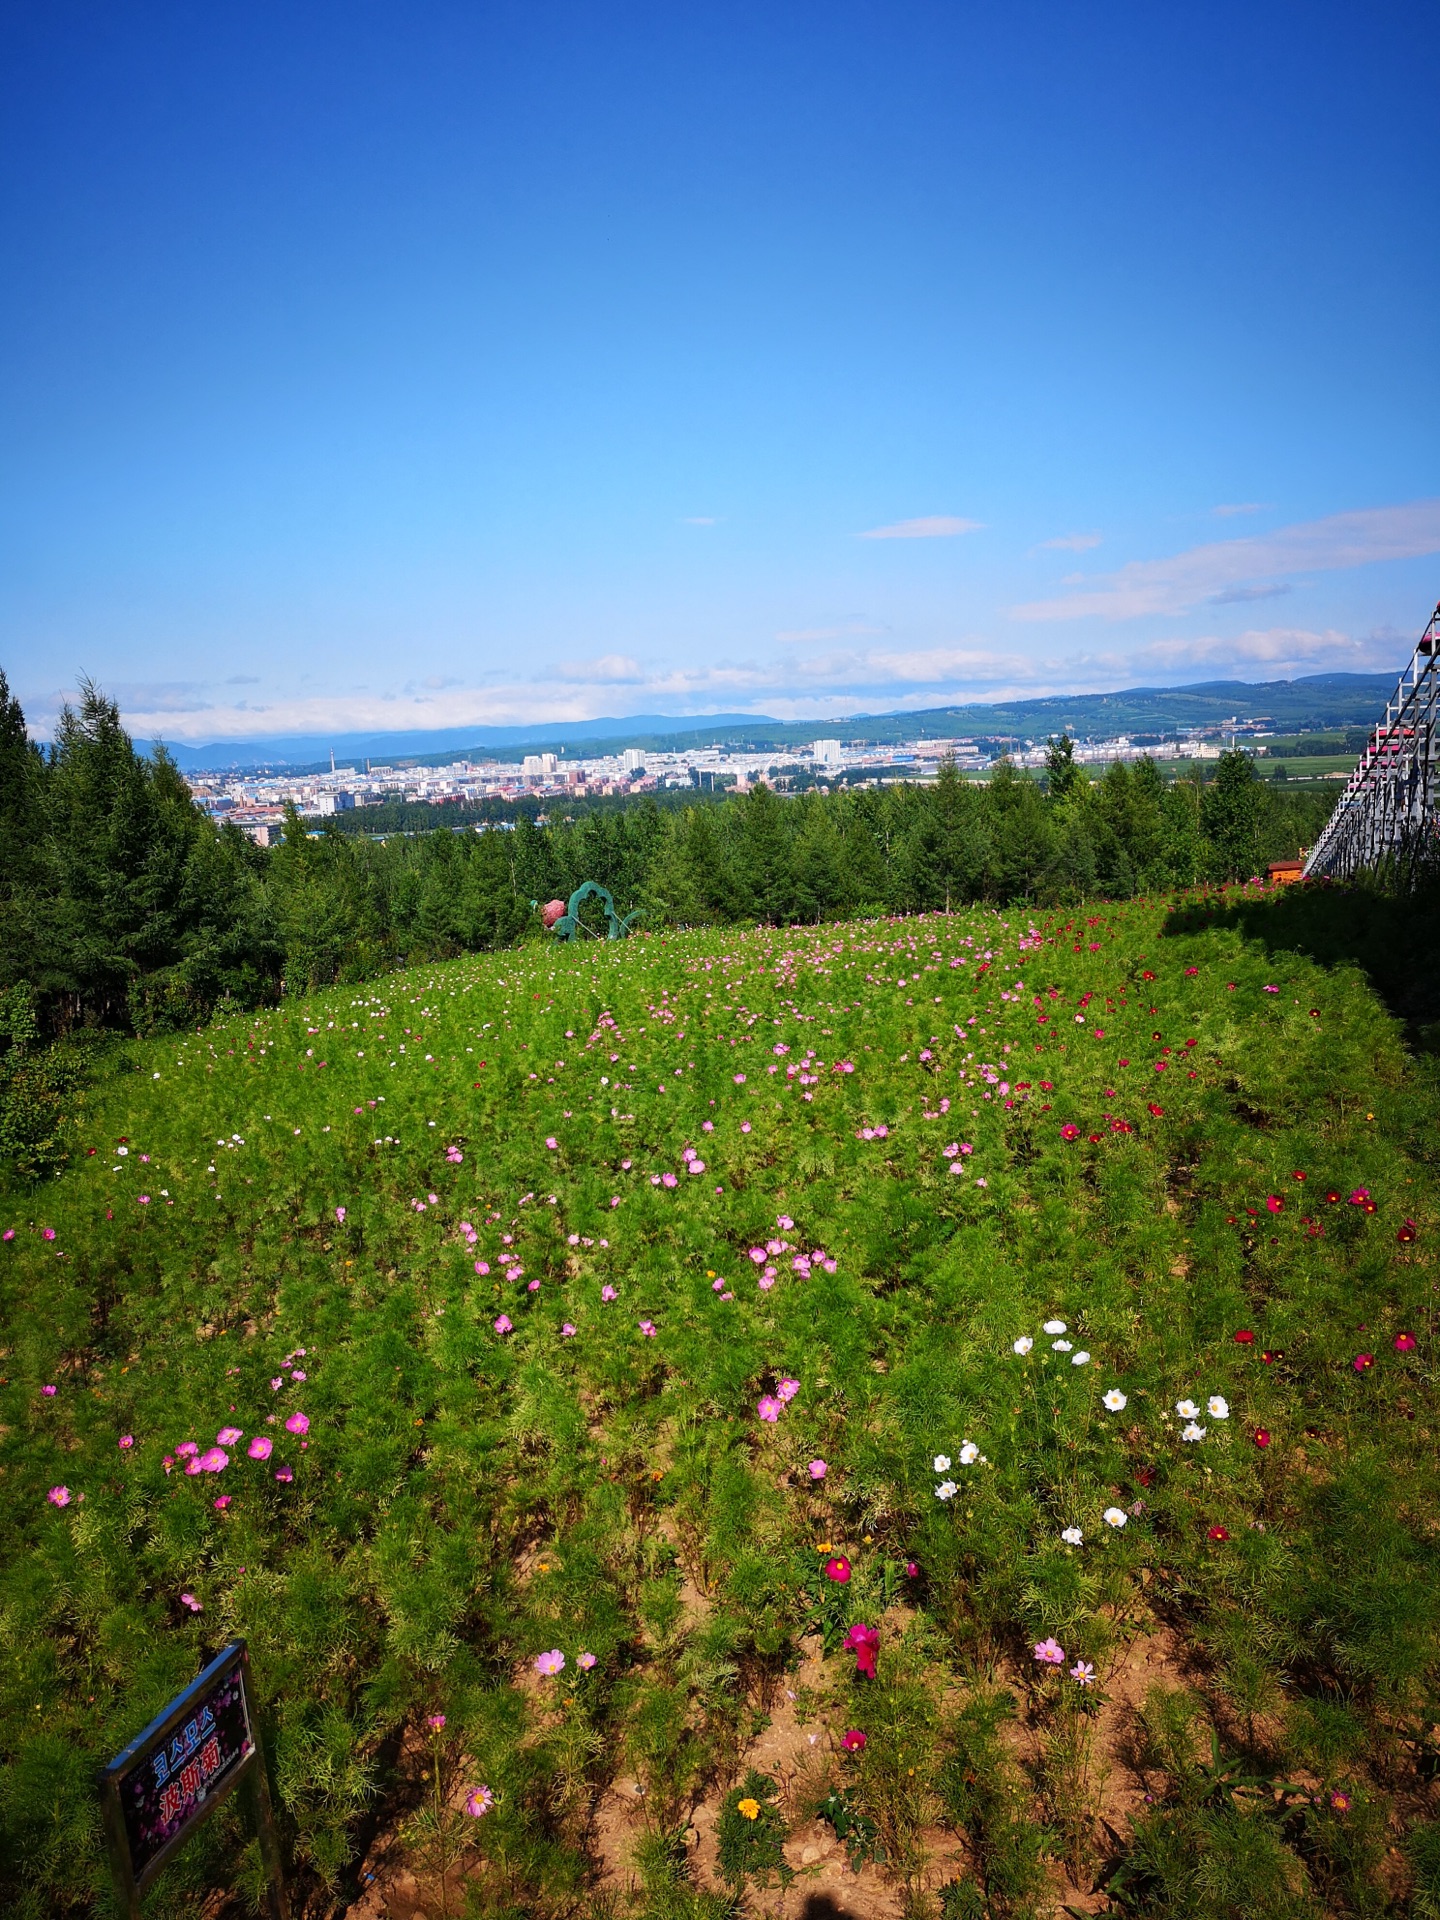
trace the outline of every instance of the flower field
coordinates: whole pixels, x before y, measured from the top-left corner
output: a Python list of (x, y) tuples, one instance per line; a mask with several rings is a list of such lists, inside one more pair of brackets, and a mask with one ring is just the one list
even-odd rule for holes
[[(92, 1774), (233, 1634), (248, 1637), (297, 1891), (311, 1912), (384, 1912), (380, 1841), (429, 1915), (782, 1914), (1031, 1915), (1069, 1910), (1188, 1916), (1440, 1913), (1435, 1307), (1436, 1078), (1359, 973), (1268, 947), (1200, 899), (1031, 917), (1016, 910), (519, 949), (408, 972), (143, 1044), (84, 1096), (75, 1157), (61, 1178), (6, 1195), (0, 1263), (0, 1907), (26, 1917), (112, 1910)], [(229, 1806), (160, 1879), (146, 1911), (186, 1915), (223, 1887), (243, 1912), (261, 1887), (256, 1848)]]

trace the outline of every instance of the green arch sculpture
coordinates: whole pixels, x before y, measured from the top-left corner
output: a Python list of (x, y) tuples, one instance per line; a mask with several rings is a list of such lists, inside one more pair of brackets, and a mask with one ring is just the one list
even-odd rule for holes
[(615, 941), (628, 937), (634, 924), (642, 915), (642, 910), (636, 910), (622, 918), (617, 912), (610, 892), (598, 883), (587, 881), (576, 888), (570, 897), (563, 914), (550, 923), (549, 931), (558, 938), (571, 940), (584, 931), (579, 918), (579, 908), (588, 897), (596, 897), (601, 904), (608, 923), (607, 938)]

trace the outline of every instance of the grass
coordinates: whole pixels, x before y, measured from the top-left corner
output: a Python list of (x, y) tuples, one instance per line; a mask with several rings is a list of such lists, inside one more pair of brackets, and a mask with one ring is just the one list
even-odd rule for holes
[[(278, 1799), (302, 1891), (343, 1901), (376, 1826), (399, 1827), (455, 1913), (705, 1915), (770, 1909), (786, 1826), (818, 1813), (920, 1914), (1025, 1915), (1098, 1880), (1126, 1912), (1199, 1916), (1440, 1912), (1429, 1784), (1440, 1764), (1436, 1711), (1435, 1067), (1350, 958), (1367, 915), (1338, 895), (1231, 893), (1223, 901), (1131, 904), (1032, 920), (1015, 911), (523, 950), (404, 973), (164, 1042), (130, 1045), (83, 1097), (69, 1171), (7, 1198), (0, 1258), (0, 1904), (19, 1917), (111, 1911), (91, 1777), (230, 1634), (249, 1637)], [(227, 1808), (162, 1877), (146, 1910), (190, 1914), (209, 1887), (257, 1895), (254, 1844)], [(633, 1895), (597, 1885), (597, 1806), (621, 1774), (643, 1811)], [(815, 1740), (804, 1781), (751, 1761), (804, 1656), (821, 1679), (794, 1707)], [(1134, 1712), (1111, 1696), (1135, 1649), (1165, 1634), (1183, 1652)], [(724, 1869), (702, 1885), (678, 1837), (702, 1799), (721, 1811)], [(1150, 1797), (1112, 1820), (1106, 1781), (1124, 1764)], [(185, 1472), (226, 1427), (242, 1430), (220, 1472)], [(879, 1630), (876, 1678), (844, 1646), (859, 1623)]]

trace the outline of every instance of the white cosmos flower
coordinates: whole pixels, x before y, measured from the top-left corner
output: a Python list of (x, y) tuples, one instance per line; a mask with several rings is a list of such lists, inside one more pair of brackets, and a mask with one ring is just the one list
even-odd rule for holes
[(1067, 1330), (1067, 1323), (1058, 1319), (1052, 1319), (1044, 1323), (1043, 1330), (1047, 1335), (1064, 1334)]
[(1084, 1366), (1090, 1362), (1091, 1354), (1083, 1349), (1072, 1354), (1071, 1361), (1072, 1366)]
[(1116, 1529), (1122, 1529), (1127, 1523), (1127, 1516), (1121, 1508), (1112, 1506), (1106, 1509), (1103, 1516), (1105, 1523)]
[(1083, 1543), (1083, 1531), (1078, 1527), (1071, 1526), (1064, 1529), (1061, 1536), (1066, 1543), (1076, 1547)]
[(979, 1456), (979, 1449), (976, 1443), (967, 1440), (962, 1446), (959, 1456), (960, 1464), (965, 1465), (973, 1464)]
[(952, 1464), (950, 1457), (942, 1454), (937, 1454), (933, 1461), (933, 1468), (935, 1472), (943, 1474), (949, 1470)]
[(947, 1479), (935, 1488), (935, 1497), (943, 1502), (952, 1499), (959, 1489), (956, 1482)]
[(1206, 1429), (1192, 1421), (1184, 1429), (1182, 1433), (1182, 1439), (1187, 1442), (1200, 1442), (1205, 1437)]
[(1052, 1350), (1061, 1353), (1067, 1353), (1071, 1351), (1072, 1345), (1068, 1340), (1060, 1339), (1052, 1341)]
[(1119, 1411), (1124, 1409), (1128, 1403), (1126, 1395), (1117, 1388), (1112, 1388), (1103, 1395), (1103, 1403), (1106, 1408), (1112, 1411)]
[(1222, 1420), (1228, 1418), (1230, 1409), (1227, 1402), (1222, 1395), (1211, 1395), (1207, 1403), (1207, 1409), (1212, 1418)]
[(1022, 1336), (1013, 1341), (1013, 1351), (1017, 1354), (1022, 1356), (1029, 1353), (1034, 1343), (1030, 1336)]
[(1187, 1398), (1176, 1402), (1175, 1411), (1181, 1418), (1192, 1422), (1197, 1419), (1199, 1410), (1195, 1403)]

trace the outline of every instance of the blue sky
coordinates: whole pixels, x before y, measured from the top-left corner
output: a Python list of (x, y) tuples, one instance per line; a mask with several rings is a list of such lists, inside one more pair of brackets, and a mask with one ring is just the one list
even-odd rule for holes
[(1400, 666), (1440, 591), (1440, 180), (1432, 128), (1440, 17), (1433, 5), (853, 5), (304, 4), (213, 7), (52, 2), (0, 18), (0, 661), (40, 730), (82, 673), (116, 693), (134, 729), (178, 740), (734, 709), (817, 717), (980, 696)]

